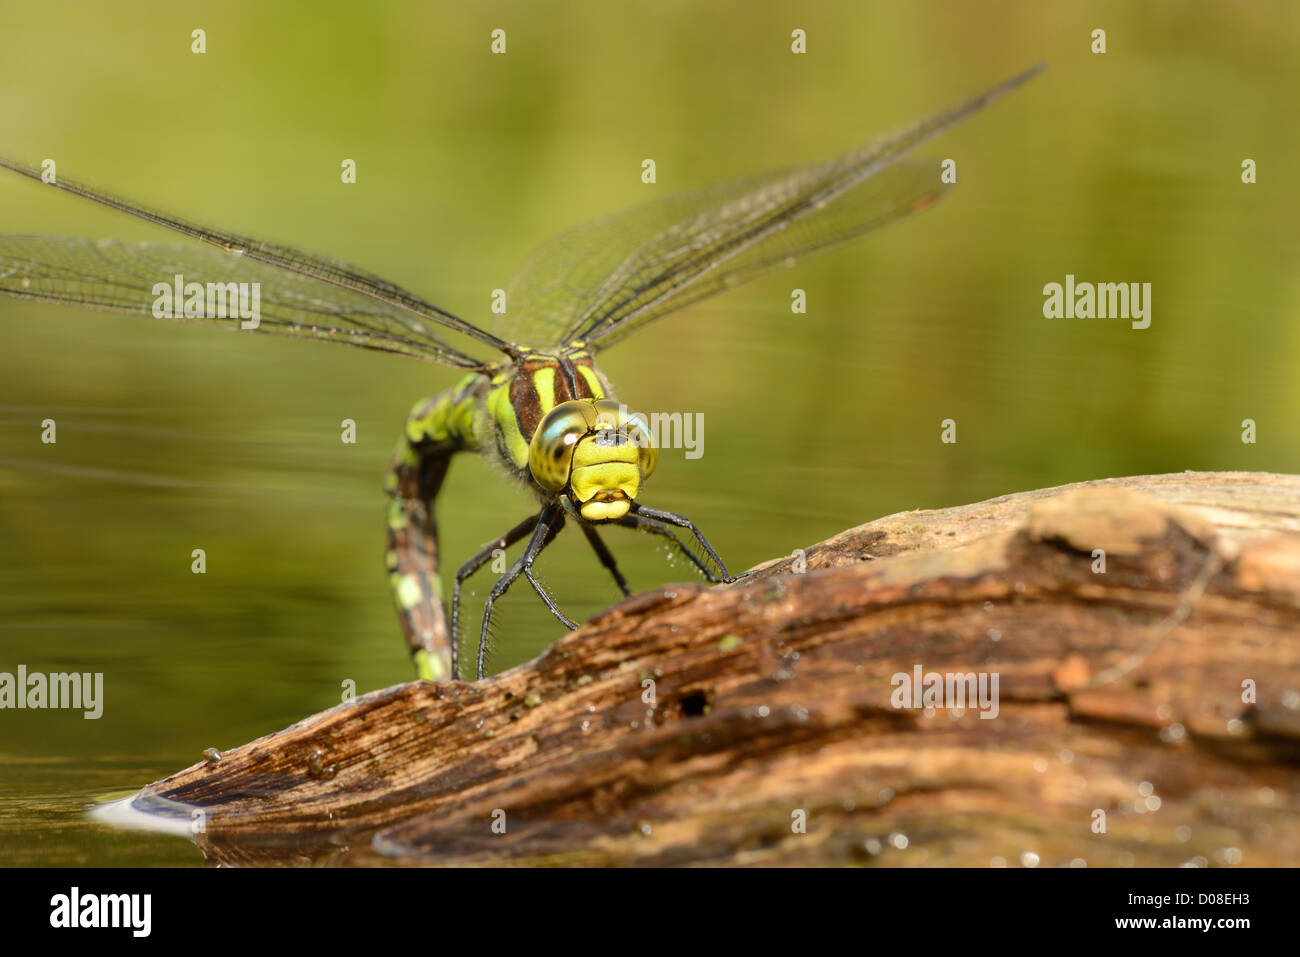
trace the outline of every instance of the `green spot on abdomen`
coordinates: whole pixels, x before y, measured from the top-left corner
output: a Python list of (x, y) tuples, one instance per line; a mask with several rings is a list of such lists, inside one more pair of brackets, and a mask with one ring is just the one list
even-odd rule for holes
[(391, 576), (396, 580), (392, 582), (394, 593), (401, 608), (408, 610), (417, 606), (421, 599), (423, 593), (418, 580), (414, 574), (409, 574), (402, 576)]
[(413, 656), (417, 678), (433, 681), (443, 681), (446, 677), (446, 672), (441, 658), (423, 649), (418, 649)]

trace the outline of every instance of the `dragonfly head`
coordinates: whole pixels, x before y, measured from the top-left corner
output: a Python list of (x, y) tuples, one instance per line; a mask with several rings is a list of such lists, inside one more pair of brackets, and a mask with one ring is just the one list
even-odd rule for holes
[(529, 448), (529, 468), (536, 483), (551, 493), (568, 495), (584, 519), (594, 522), (614, 521), (629, 513), (645, 479), (654, 471), (658, 452), (642, 417), (630, 413), (617, 402), (607, 399), (580, 399), (560, 403), (545, 416), (533, 436)]

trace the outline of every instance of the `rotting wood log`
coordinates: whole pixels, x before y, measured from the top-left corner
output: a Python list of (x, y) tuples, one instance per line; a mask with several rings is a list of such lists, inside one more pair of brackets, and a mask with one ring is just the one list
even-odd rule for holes
[[(673, 585), (630, 597), (564, 637), (536, 659), (479, 684), (414, 682), (370, 693), (149, 785), (130, 800), (132, 808), (186, 822), (201, 807), (206, 829), (194, 837), (209, 859), (236, 864), (676, 864), (1067, 865), (1300, 865), (1300, 476), (1253, 473), (1187, 473), (1096, 481), (1012, 495), (964, 507), (890, 515), (748, 572), (732, 586)], [(962, 708), (895, 708), (896, 676), (922, 673), (997, 675), (997, 700)]]

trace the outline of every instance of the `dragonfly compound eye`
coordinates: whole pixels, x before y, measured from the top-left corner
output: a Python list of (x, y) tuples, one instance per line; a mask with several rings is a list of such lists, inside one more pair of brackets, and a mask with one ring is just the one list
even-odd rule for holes
[(595, 428), (597, 417), (593, 402), (587, 400), (574, 400), (561, 403), (545, 416), (531, 440), (529, 451), (529, 468), (535, 481), (549, 492), (561, 492), (568, 484), (575, 449), (581, 439)]
[(621, 411), (618, 422), (618, 429), (638, 450), (637, 462), (641, 480), (646, 479), (653, 473), (657, 464), (658, 450), (644, 417), (640, 414), (627, 414)]

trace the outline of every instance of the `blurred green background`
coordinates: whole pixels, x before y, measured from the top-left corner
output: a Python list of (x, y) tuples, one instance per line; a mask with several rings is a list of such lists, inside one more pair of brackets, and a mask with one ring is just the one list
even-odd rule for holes
[[(933, 112), (1042, 59), (1052, 66), (1033, 83), (924, 148), (924, 156), (957, 159), (961, 185), (933, 211), (663, 320), (605, 355), (601, 365), (633, 407), (704, 413), (705, 456), (663, 455), (646, 501), (693, 516), (737, 570), (882, 515), (1092, 478), (1193, 469), (1300, 470), (1300, 272), (1297, 5), (1200, 3), (696, 2), (653, 3), (152, 3), (9, 5), (0, 39), (0, 153), (31, 162), (54, 156), (60, 172), (192, 219), (329, 254), (383, 274), (464, 317), (487, 324), (489, 299), (533, 246), (566, 227), (672, 191), (829, 156)], [(114, 788), (132, 788), (338, 702), (345, 680), (366, 691), (410, 677), (383, 572), (383, 473), (409, 406), (455, 381), (453, 370), (363, 351), (6, 301), (0, 307), (0, 670), (104, 672), (105, 716), (90, 722), (74, 712), (0, 712), (0, 864), (198, 863), (200, 854), (184, 840), (112, 833), (83, 820), (86, 800)], [(473, 459), (454, 465), (441, 505), (444, 552), (452, 564), (523, 517), (531, 500)], [(8, 174), (0, 177), (0, 230), (167, 240), (156, 230)], [(1069, 273), (1082, 280), (1151, 282), (1154, 320), (1145, 332), (1120, 321), (1043, 319), (1043, 285)], [(581, 538), (568, 532), (539, 569), (568, 614), (582, 620), (618, 597)], [(529, 589), (517, 587), (499, 609), (496, 669), (536, 656), (560, 631)], [(635, 588), (690, 577), (648, 539), (607, 535)], [(808, 315), (790, 314), (791, 288), (808, 290)], [(357, 185), (339, 183), (341, 159), (358, 161)], [(940, 420), (958, 421), (958, 444), (940, 444)], [(507, 30), (508, 54), (489, 54), (489, 33)], [(58, 445), (38, 441), (45, 417), (58, 420)], [(190, 551), (207, 549), (207, 575), (190, 574)], [(339, 442), (341, 419), (357, 420), (358, 444)], [(808, 54), (790, 53), (791, 29), (807, 30)], [(1258, 161), (1258, 185), (1240, 183), (1244, 157)], [(658, 161), (658, 184), (639, 182), (644, 157)], [(1106, 29), (1109, 53), (1089, 52), (1093, 28)], [(192, 29), (207, 30), (207, 54), (190, 53)], [(1258, 444), (1242, 444), (1240, 422), (1257, 420)]]

